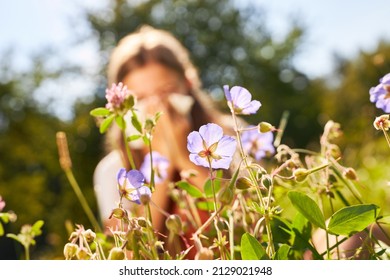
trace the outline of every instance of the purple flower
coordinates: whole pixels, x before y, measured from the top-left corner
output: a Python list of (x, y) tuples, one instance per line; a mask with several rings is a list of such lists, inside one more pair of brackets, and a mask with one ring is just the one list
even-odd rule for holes
[[(169, 165), (169, 161), (163, 156), (159, 153), (153, 150), (152, 155), (153, 164), (154, 176), (154, 182), (156, 183), (160, 183), (164, 181), (167, 177), (167, 172)], [(140, 168), (140, 170), (144, 176), (147, 182), (151, 182), (151, 169), (152, 167), (150, 159), (150, 154), (148, 153), (145, 157), (143, 162)]]
[(148, 187), (143, 184), (145, 179), (143, 175), (140, 171), (135, 170), (131, 170), (127, 173), (125, 168), (121, 168), (117, 175), (117, 179), (120, 196), (124, 197), (133, 202), (140, 204), (141, 200), (141, 196), (145, 195), (150, 198), (152, 193)]
[[(243, 133), (242, 131), (242, 137), (241, 137), (243, 148), (246, 152), (254, 157), (258, 161), (263, 158), (269, 154), (272, 154), (276, 151), (273, 145), (273, 141), (274, 137), (272, 132), (261, 133), (256, 129), (245, 130)], [(249, 128), (254, 128), (254, 126), (250, 126)]]
[(390, 73), (389, 73), (383, 77), (379, 80), (380, 84), (379, 83), (376, 87), (372, 87), (369, 91), (370, 97), (370, 101), (374, 103), (376, 103), (376, 107), (382, 109), (385, 113), (390, 113)]
[(231, 110), (238, 114), (245, 114), (243, 115), (255, 114), (261, 106), (260, 102), (256, 100), (251, 101), (252, 97), (250, 92), (246, 89), (242, 87), (238, 86), (234, 86), (229, 91), (229, 86), (225, 84), (224, 88), (225, 96), (228, 102), (228, 104)]
[(3, 200), (1, 196), (0, 197), (0, 212), (3, 210), (6, 204), (4, 200)]
[(194, 131), (189, 134), (187, 138), (187, 148), (190, 153), (190, 160), (195, 164), (199, 166), (209, 167), (215, 169), (228, 169), (232, 160), (232, 157), (236, 149), (236, 140), (232, 137), (223, 135), (223, 131), (221, 127), (212, 123), (200, 127), (199, 131)]
[(123, 86), (123, 83), (120, 82), (117, 86), (114, 82), (111, 88), (110, 89), (106, 88), (106, 96), (105, 96), (108, 102), (105, 107), (111, 111), (113, 111), (120, 110), (126, 107), (127, 103), (131, 98), (130, 97), (132, 96), (131, 91), (127, 89), (127, 86)]

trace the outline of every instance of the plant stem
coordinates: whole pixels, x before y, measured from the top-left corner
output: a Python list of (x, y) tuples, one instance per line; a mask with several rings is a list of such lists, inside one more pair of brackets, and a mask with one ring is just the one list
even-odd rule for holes
[(133, 157), (131, 153), (131, 151), (129, 146), (127, 142), (127, 137), (125, 129), (123, 129), (122, 132), (123, 137), (124, 141), (124, 143), (126, 151), (127, 157), (129, 161), (131, 168), (132, 169), (136, 169), (136, 168)]
[(257, 180), (253, 172), (248, 163), (247, 158), (242, 145), (241, 136), (238, 127), (238, 122), (235, 113), (233, 109), (231, 109), (231, 111), (234, 122), (236, 134), (237, 139), (239, 146), (241, 157), (244, 162), (246, 168), (248, 172), (250, 179), (255, 187), (256, 192), (259, 199), (259, 203), (264, 209), (264, 215), (267, 234), (268, 240), (269, 242), (267, 250), (270, 258), (272, 258), (272, 257), (275, 252), (273, 241), (271, 225), (270, 224), (269, 207), (269, 203), (265, 204), (263, 197), (260, 190), (259, 189)]
[(383, 127), (381, 128), (383, 132), (387, 142), (387, 143), (390, 148), (390, 139), (387, 133), (386, 132), (386, 131)]
[(75, 178), (71, 169), (66, 169), (65, 172), (69, 182), (73, 189), (85, 213), (90, 221), (92, 225), (95, 229), (97, 231), (102, 232), (101, 228), (98, 221), (97, 220), (88, 204), (88, 203), (83, 194)]

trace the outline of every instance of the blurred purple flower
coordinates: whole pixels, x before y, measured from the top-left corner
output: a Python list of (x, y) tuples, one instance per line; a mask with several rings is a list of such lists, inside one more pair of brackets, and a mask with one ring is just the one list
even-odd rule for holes
[(370, 88), (369, 92), (370, 96), (370, 101), (374, 103), (376, 103), (376, 107), (383, 110), (384, 112), (389, 113), (390, 113), (390, 72), (383, 77), (378, 81), (381, 83), (374, 87)]
[(190, 153), (190, 160), (195, 164), (199, 166), (209, 167), (215, 169), (228, 169), (232, 160), (232, 157), (236, 149), (236, 140), (229, 136), (223, 135), (223, 131), (221, 127), (212, 123), (200, 127), (199, 131), (194, 131), (189, 134), (187, 140), (187, 148)]
[[(169, 166), (169, 162), (168, 159), (163, 156), (159, 153), (153, 150), (152, 155), (153, 164), (154, 176), (154, 182), (156, 183), (160, 183), (164, 181), (167, 177), (167, 171)], [(151, 169), (152, 167), (150, 159), (150, 154), (148, 153), (144, 158), (144, 160), (140, 168), (140, 170), (144, 176), (147, 182), (151, 182)]]
[(236, 113), (245, 115), (254, 114), (257, 112), (261, 105), (260, 101), (255, 100), (251, 101), (252, 97), (251, 93), (246, 89), (242, 87), (238, 86), (234, 86), (229, 91), (229, 86), (225, 84), (224, 88), (225, 96), (228, 102), (229, 107)]
[(129, 100), (130, 96), (132, 95), (130, 90), (127, 89), (127, 86), (123, 86), (123, 83), (120, 82), (117, 86), (114, 82), (111, 88), (110, 89), (106, 88), (106, 98), (108, 103), (106, 104), (106, 108), (112, 111), (120, 110), (126, 107), (126, 101)]
[(6, 204), (4, 200), (3, 200), (1, 196), (0, 197), (0, 212), (3, 210)]
[(136, 170), (131, 170), (127, 173), (125, 168), (121, 168), (117, 175), (117, 179), (120, 196), (138, 204), (140, 204), (140, 200), (142, 195), (148, 196), (150, 199), (151, 195), (151, 191), (148, 187), (143, 184), (145, 179), (143, 175), (140, 171)]
[[(268, 132), (264, 133), (259, 132), (258, 129), (249, 129), (251, 130), (246, 130), (242, 132), (242, 137), (241, 137), (243, 148), (246, 152), (254, 157), (258, 161), (263, 158), (270, 154), (275, 153), (275, 149), (273, 145), (273, 141), (274, 137), (272, 132)], [(254, 128), (254, 126), (249, 126), (249, 128)]]

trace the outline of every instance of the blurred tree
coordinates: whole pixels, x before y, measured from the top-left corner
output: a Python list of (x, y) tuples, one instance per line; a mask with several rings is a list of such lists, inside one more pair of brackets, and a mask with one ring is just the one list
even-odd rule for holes
[[(386, 168), (390, 163), (390, 150), (382, 132), (375, 129), (373, 123), (375, 118), (385, 113), (370, 102), (369, 89), (379, 84), (379, 79), (390, 72), (390, 43), (381, 41), (373, 51), (362, 51), (355, 57), (349, 60), (337, 56), (338, 66), (334, 72), (333, 83), (323, 88), (321, 100), (321, 119), (325, 121), (330, 119), (340, 123), (344, 134), (340, 143), (343, 153), (342, 161), (347, 165), (351, 166), (358, 171), (360, 181), (359, 186), (365, 200), (369, 202), (374, 202), (382, 208), (388, 214), (390, 210), (389, 201), (390, 193), (389, 188), (389, 176)], [(324, 86), (327, 82), (323, 80), (319, 82)]]
[(172, 0), (161, 1), (157, 0), (139, 1), (112, 0), (106, 9), (87, 13), (88, 18), (100, 44), (101, 55), (106, 63), (111, 50), (121, 38), (145, 24), (171, 31), (189, 50), (195, 64), (199, 70), (204, 87), (216, 100), (221, 102), (221, 107), (226, 109), (222, 88), (223, 84), (244, 86), (253, 94), (254, 98), (261, 101), (263, 105), (258, 116), (247, 117), (248, 121), (255, 124), (261, 121), (268, 121), (277, 126), (284, 110), (290, 110), (290, 116), (289, 125), (286, 131), (286, 141), (297, 146), (305, 146), (313, 137), (317, 138), (320, 131), (316, 116), (319, 106), (316, 96), (309, 94), (310, 82), (305, 75), (295, 70), (292, 64), (292, 59), (296, 53), (303, 37), (303, 30), (297, 23), (292, 23), (291, 29), (281, 41), (275, 41), (265, 26), (266, 16), (262, 9), (257, 5), (239, 6), (232, 0), (214, 0), (208, 1), (194, 0), (190, 1)]
[[(40, 219), (44, 220), (43, 235), (38, 238), (38, 244), (32, 248), (33, 258), (42, 258), (57, 257), (62, 255), (62, 247), (66, 242), (69, 236), (65, 226), (66, 220), (88, 226), (90, 222), (86, 218), (74, 193), (64, 176), (58, 162), (58, 155), (55, 138), (56, 132), (63, 129), (68, 135), (71, 152), (74, 156), (74, 163), (75, 173), (92, 208), (96, 209), (92, 186), (92, 173), (98, 157), (95, 147), (100, 145), (95, 132), (91, 130), (93, 122), (88, 113), (91, 108), (86, 103), (76, 106), (76, 117), (73, 122), (67, 123), (44, 111), (45, 107), (34, 99), (33, 92), (40, 87), (43, 81), (59, 77), (60, 73), (47, 72), (44, 66), (45, 57), (35, 58), (32, 71), (24, 73), (18, 73), (14, 72), (7, 61), (2, 61), (1, 67), (0, 92), (0, 194), (6, 202), (6, 211), (13, 210), (18, 216), (17, 222), (7, 225), (7, 233), (11, 232), (17, 234), (23, 224), (32, 224)], [(22, 247), (3, 235), (0, 239), (0, 259), (18, 258), (23, 257)]]

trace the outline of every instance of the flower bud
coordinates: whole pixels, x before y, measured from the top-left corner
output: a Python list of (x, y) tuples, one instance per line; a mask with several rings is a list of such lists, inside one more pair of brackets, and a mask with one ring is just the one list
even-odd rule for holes
[(169, 231), (176, 234), (181, 234), (182, 230), (182, 223), (181, 218), (177, 215), (172, 214), (166, 219), (165, 224)]
[(258, 129), (260, 133), (264, 133), (268, 132), (276, 130), (275, 129), (275, 127), (269, 123), (265, 122), (260, 122), (258, 126)]
[(232, 188), (226, 187), (220, 190), (218, 194), (218, 199), (221, 203), (225, 205), (229, 205), (233, 200), (234, 196), (234, 190)]
[(78, 248), (76, 255), (78, 260), (86, 260), (90, 259), (89, 255), (86, 249), (84, 248)]
[(96, 237), (96, 233), (94, 232), (90, 229), (89, 229), (85, 231), (84, 230), (83, 235), (88, 243), (90, 243), (94, 241)]
[(268, 189), (269, 189), (269, 188), (272, 184), (272, 179), (270, 175), (264, 175), (261, 180), (262, 186), (263, 186)]
[(64, 252), (65, 259), (68, 260), (72, 259), (76, 254), (78, 249), (78, 246), (76, 244), (72, 243), (67, 243), (66, 245), (65, 243), (63, 254)]
[(146, 205), (149, 204), (151, 198), (150, 195), (146, 194), (142, 194), (140, 197), (140, 201), (142, 205)]
[(353, 180), (357, 180), (357, 176), (356, 171), (352, 168), (347, 168), (343, 171), (343, 175), (348, 179)]
[(8, 214), (8, 218), (11, 223), (15, 222), (17, 220), (17, 216), (16, 213), (15, 213), (12, 211), (8, 211), (7, 214)]
[(195, 256), (195, 260), (213, 260), (214, 256), (214, 255), (213, 251), (208, 248), (206, 248), (202, 247), (197, 253)]
[(333, 144), (332, 143), (329, 147), (329, 152), (330, 156), (331, 156), (336, 159), (340, 157), (341, 156), (341, 152), (339, 147), (337, 145)]
[(295, 170), (294, 169), (293, 176), (295, 180), (295, 181), (299, 182), (303, 182), (307, 177), (310, 173), (307, 169), (303, 168), (299, 168)]
[(236, 188), (242, 190), (248, 189), (252, 187), (253, 186), (251, 182), (248, 178), (244, 177), (241, 177), (237, 179), (235, 185)]
[(118, 219), (120, 220), (126, 217), (127, 217), (127, 213), (126, 210), (125, 210), (121, 208), (117, 208), (113, 209), (109, 218), (113, 217)]
[(137, 222), (140, 227), (145, 228), (147, 227), (147, 222), (145, 218), (141, 217), (139, 217), (138, 219), (137, 217)]
[(125, 254), (121, 248), (115, 247), (111, 249), (109, 253), (108, 260), (124, 260), (125, 258)]

